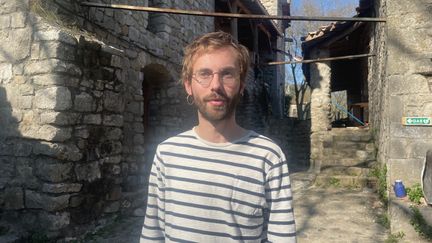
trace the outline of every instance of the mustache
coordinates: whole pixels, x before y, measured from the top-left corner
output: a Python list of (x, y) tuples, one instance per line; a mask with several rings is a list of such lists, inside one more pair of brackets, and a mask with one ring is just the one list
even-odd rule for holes
[(204, 101), (217, 100), (228, 100), (228, 97), (224, 94), (213, 93), (209, 95), (208, 95), (203, 98)]

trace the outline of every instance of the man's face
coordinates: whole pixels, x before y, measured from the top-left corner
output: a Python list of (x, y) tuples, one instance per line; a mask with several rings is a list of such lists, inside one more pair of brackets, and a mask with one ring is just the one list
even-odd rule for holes
[(188, 94), (192, 96), (197, 107), (201, 117), (211, 122), (220, 121), (226, 119), (232, 118), (235, 112), (235, 108), (240, 99), (240, 93), (243, 92), (244, 85), (240, 84), (239, 75), (240, 70), (237, 59), (237, 55), (235, 51), (232, 47), (224, 47), (222, 48), (203, 53), (195, 58), (192, 68), (193, 77), (189, 82), (185, 82), (185, 88)]

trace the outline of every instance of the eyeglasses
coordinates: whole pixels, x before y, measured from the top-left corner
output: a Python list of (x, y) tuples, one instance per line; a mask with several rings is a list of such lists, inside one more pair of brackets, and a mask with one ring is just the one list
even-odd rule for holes
[(227, 68), (229, 69), (224, 69), (218, 72), (213, 72), (213, 71), (209, 69), (205, 69), (199, 70), (196, 72), (192, 74), (192, 76), (201, 86), (205, 88), (209, 87), (213, 79), (215, 74), (219, 74), (219, 79), (222, 80), (223, 85), (228, 86), (234, 86), (239, 80), (239, 74), (237, 70), (233, 68)]

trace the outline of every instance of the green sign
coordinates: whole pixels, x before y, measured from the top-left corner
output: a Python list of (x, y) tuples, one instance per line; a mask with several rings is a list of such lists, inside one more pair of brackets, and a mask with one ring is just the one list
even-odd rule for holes
[(402, 120), (402, 124), (408, 126), (432, 126), (432, 117), (403, 117)]

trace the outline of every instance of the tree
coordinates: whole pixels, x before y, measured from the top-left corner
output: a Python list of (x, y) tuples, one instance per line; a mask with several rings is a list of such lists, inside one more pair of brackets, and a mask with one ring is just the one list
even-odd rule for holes
[[(355, 13), (355, 9), (359, 2), (355, 0), (347, 1), (349, 0), (329, 0), (325, 1), (321, 0), (295, 0), (297, 1), (292, 1), (293, 7), (291, 15), (316, 16), (353, 16)], [(294, 21), (290, 29), (288, 27), (286, 35), (290, 41), (286, 48), (287, 52), (286, 54), (289, 61), (296, 61), (302, 59), (301, 41), (301, 37), (306, 36), (309, 32), (316, 31), (322, 26), (328, 25), (331, 22), (305, 21)], [(306, 119), (310, 108), (310, 106), (304, 106), (305, 100), (305, 94), (308, 88), (308, 84), (306, 83), (301, 69), (301, 65), (293, 63), (288, 65), (287, 77), (289, 81), (294, 84), (294, 97), (296, 105), (298, 119), (302, 120)]]

